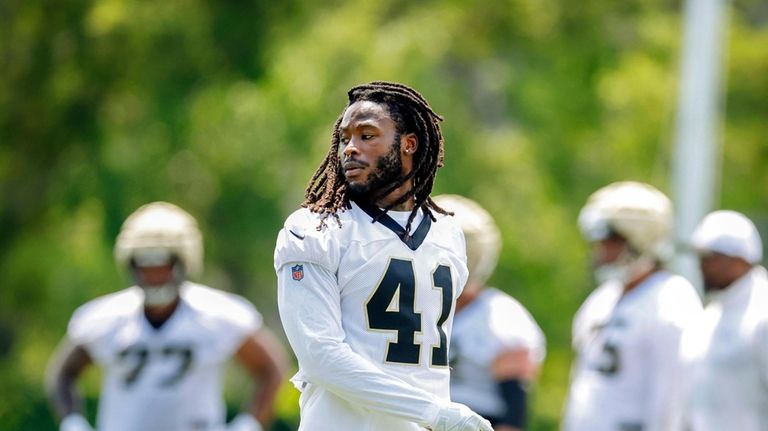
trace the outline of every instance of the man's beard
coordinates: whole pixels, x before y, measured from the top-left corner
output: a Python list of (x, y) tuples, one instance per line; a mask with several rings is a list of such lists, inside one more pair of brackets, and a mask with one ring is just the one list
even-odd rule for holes
[(369, 175), (368, 180), (364, 183), (348, 184), (350, 195), (353, 199), (374, 200), (381, 198), (402, 182), (402, 162), (400, 158), (400, 137), (397, 133), (391, 151), (377, 160), (375, 170)]

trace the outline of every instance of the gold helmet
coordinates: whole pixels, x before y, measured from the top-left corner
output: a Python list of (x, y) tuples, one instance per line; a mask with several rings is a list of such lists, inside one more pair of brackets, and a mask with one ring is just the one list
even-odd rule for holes
[(589, 241), (597, 241), (607, 238), (612, 232), (621, 235), (638, 254), (645, 255), (661, 260), (667, 258), (670, 251), (669, 237), (672, 225), (672, 205), (668, 197), (654, 187), (644, 183), (629, 181), (611, 183), (591, 194), (579, 215), (579, 225), (584, 236)]
[(592, 243), (606, 239), (615, 234), (625, 239), (626, 245), (621, 253), (609, 262), (596, 261), (594, 272), (596, 280), (601, 284), (610, 280), (614, 280), (626, 284), (653, 270), (657, 262), (665, 260), (672, 250), (669, 235), (672, 224), (672, 212), (670, 200), (656, 188), (644, 183), (625, 181), (611, 184), (600, 189), (591, 195), (579, 215), (579, 225), (585, 238)]
[(165, 202), (152, 202), (139, 208), (126, 219), (117, 238), (114, 251), (116, 260), (120, 266), (127, 267), (133, 262), (141, 265), (143, 261), (146, 266), (168, 262), (172, 257), (176, 257), (184, 266), (187, 273), (194, 276), (200, 275), (202, 268), (202, 237), (196, 221), (192, 216), (178, 206)]
[(466, 243), (467, 263), (469, 274), (469, 279), (484, 284), (494, 271), (497, 263), (501, 246), (501, 236), (498, 228), (492, 216), (476, 202), (463, 196), (449, 194), (437, 196), (432, 198), (440, 207), (455, 213), (454, 217), (464, 233)]

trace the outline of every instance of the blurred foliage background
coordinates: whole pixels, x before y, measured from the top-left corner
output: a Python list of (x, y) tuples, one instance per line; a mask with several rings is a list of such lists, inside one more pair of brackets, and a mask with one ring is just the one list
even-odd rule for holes
[[(272, 255), (276, 233), (285, 218), (300, 202), (305, 184), (327, 149), (332, 124), (344, 106), (348, 87), (372, 80), (400, 80), (419, 89), (445, 119), (446, 165), (439, 173), (435, 193), (462, 193), (485, 205), (497, 218), (506, 243), (492, 284), (509, 292), (529, 308), (548, 336), (548, 356), (535, 392), (532, 430), (557, 430), (569, 373), (571, 316), (591, 289), (587, 250), (578, 233), (574, 218), (588, 195), (598, 187), (623, 178), (647, 181), (668, 192), (681, 36), (681, 2), (665, 0), (598, 0), (386, 1), (364, 0), (301, 1), (121, 0), (5, 0), (0, 3), (0, 383), (0, 430), (56, 430), (43, 390), (44, 370), (74, 308), (93, 297), (125, 287), (129, 280), (114, 265), (111, 246), (124, 218), (142, 203), (161, 199), (179, 204), (198, 218), (206, 236), (206, 283), (247, 296), (279, 334)], [(716, 202), (754, 217), (766, 237), (768, 214), (768, 4), (760, 0), (735, 0), (729, 4), (721, 186)], [(295, 429), (297, 393), (286, 385), (275, 429)], [(99, 376), (89, 376), (84, 386), (94, 412)], [(236, 410), (238, 388), (228, 394)]]

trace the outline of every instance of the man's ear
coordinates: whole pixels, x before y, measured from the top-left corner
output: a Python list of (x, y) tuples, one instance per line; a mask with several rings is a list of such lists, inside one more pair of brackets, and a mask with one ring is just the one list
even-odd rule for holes
[(409, 133), (401, 136), (400, 140), (401, 151), (406, 154), (413, 155), (416, 153), (419, 144), (417, 136), (413, 133)]

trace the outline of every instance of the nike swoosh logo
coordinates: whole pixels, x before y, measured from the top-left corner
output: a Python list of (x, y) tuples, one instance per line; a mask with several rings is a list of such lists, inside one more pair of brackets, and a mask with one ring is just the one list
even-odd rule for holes
[(296, 233), (289, 229), (289, 232), (294, 236), (300, 240), (304, 240), (305, 239), (305, 235), (300, 235)]

